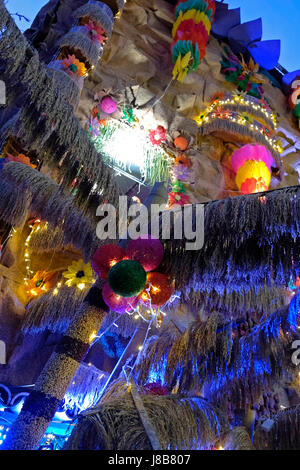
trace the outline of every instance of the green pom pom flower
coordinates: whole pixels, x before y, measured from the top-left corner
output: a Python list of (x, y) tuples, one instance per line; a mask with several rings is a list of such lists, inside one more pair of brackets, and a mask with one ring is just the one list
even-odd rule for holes
[(139, 262), (132, 260), (122, 260), (116, 264), (110, 269), (108, 277), (108, 281), (109, 285), (114, 292), (122, 297), (133, 297), (141, 293), (144, 289), (146, 284), (147, 278), (147, 274), (143, 267)]

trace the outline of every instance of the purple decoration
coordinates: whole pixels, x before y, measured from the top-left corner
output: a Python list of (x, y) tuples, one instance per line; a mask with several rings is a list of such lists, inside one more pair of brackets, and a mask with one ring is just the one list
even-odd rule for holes
[(100, 128), (99, 122), (97, 118), (96, 117), (94, 118), (91, 116), (90, 120), (86, 122), (88, 122), (89, 128), (93, 138), (98, 137), (100, 134), (99, 128)]
[(178, 179), (180, 181), (188, 181), (190, 178), (190, 172), (188, 168), (186, 166), (182, 165), (175, 165), (173, 169), (173, 173), (177, 180)]
[(240, 8), (220, 12), (220, 14), (217, 14), (218, 10), (217, 9), (215, 21), (212, 26), (212, 30), (211, 31), (213, 35), (219, 39), (227, 38), (229, 31), (234, 27), (240, 25), (241, 21)]
[(279, 60), (280, 54), (281, 44), (280, 40), (270, 40), (257, 42), (248, 46), (248, 50), (252, 56), (253, 60), (266, 70), (270, 70), (277, 66)]
[(122, 297), (114, 293), (110, 287), (108, 283), (106, 283), (103, 288), (102, 293), (103, 299), (108, 307), (113, 311), (122, 314), (127, 312), (125, 311), (132, 311), (137, 305), (139, 301), (138, 297), (134, 296), (129, 298)]
[(146, 272), (152, 271), (158, 267), (161, 263), (163, 259), (164, 255), (164, 249), (162, 244), (160, 240), (150, 235), (142, 235), (138, 239), (130, 241), (127, 248), (126, 253), (129, 259), (137, 261), (142, 265)]
[(247, 54), (248, 51), (248, 47), (251, 43), (260, 41), (262, 36), (262, 21), (260, 17), (259, 19), (247, 22), (234, 27), (228, 32), (228, 37), (229, 43), (234, 53), (238, 54), (240, 53)]

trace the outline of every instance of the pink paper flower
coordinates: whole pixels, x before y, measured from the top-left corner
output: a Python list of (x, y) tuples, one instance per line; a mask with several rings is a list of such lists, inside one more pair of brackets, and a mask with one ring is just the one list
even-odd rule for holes
[(92, 41), (101, 43), (102, 45), (106, 40), (107, 38), (105, 32), (102, 27), (99, 26), (91, 20), (90, 19), (89, 23), (85, 24), (84, 27), (89, 33), (89, 35), (92, 40)]
[(166, 140), (166, 131), (163, 126), (156, 126), (158, 127), (154, 130), (150, 130), (149, 133), (149, 138), (152, 144), (152, 145), (156, 145), (158, 146), (163, 142)]

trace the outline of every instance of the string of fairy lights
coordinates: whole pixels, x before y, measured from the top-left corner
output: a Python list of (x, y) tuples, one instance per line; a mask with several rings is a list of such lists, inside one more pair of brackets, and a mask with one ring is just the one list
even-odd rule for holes
[[(243, 96), (237, 95), (233, 95), (233, 97), (217, 100), (210, 104), (202, 114), (195, 119), (198, 125), (208, 124), (210, 122), (215, 119), (219, 119), (219, 117), (213, 113), (215, 109), (220, 106), (234, 105), (238, 105), (238, 104), (247, 106), (255, 112), (259, 110), (261, 112), (269, 119), (272, 121), (275, 131), (277, 128), (277, 120), (276, 116), (272, 111), (265, 108), (261, 105), (254, 102), (248, 99)], [(256, 125), (251, 123), (241, 114), (237, 118), (227, 113), (226, 115), (226, 119), (237, 124), (249, 127), (251, 130), (259, 132), (273, 149), (281, 154), (283, 150), (279, 140), (276, 136), (274, 137), (269, 137), (265, 134), (263, 129)]]

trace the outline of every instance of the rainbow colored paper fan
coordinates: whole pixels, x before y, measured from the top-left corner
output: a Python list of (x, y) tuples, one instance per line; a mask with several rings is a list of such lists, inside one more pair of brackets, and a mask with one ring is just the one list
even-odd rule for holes
[(172, 35), (174, 40), (172, 44), (172, 59), (175, 65), (173, 71), (173, 78), (179, 81), (183, 81), (186, 75), (192, 70), (197, 69), (200, 61), (206, 55), (206, 48), (215, 14), (215, 0), (182, 0), (177, 5), (175, 11), (175, 21), (173, 26)]

